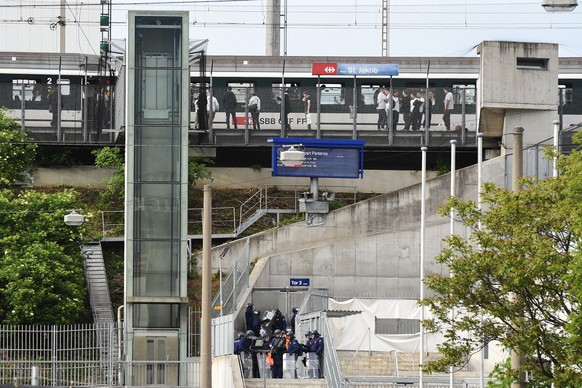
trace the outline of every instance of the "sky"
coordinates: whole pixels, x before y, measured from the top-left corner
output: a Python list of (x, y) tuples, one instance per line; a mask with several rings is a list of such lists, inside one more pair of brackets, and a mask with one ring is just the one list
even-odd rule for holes
[[(541, 0), (386, 0), (389, 5), (388, 56), (478, 56), (474, 47), (484, 40), (517, 41), (559, 44), (559, 56), (582, 56), (582, 3), (572, 12), (551, 13), (543, 9)], [(288, 56), (382, 56), (382, 0), (281, 0), (283, 14), (287, 20), (287, 29), (281, 31), (281, 55), (286, 44)], [(126, 37), (126, 15), (128, 9), (145, 10), (188, 10), (190, 15), (190, 39), (209, 39), (207, 54), (212, 55), (265, 55), (266, 0), (112, 0), (112, 38)]]

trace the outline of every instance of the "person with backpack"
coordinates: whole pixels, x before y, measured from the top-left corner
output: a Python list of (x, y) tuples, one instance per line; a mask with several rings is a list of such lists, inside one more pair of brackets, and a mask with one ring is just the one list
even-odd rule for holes
[(274, 337), (271, 342), (271, 347), (270, 352), (273, 362), (271, 368), (272, 378), (283, 378), (283, 355), (286, 351), (285, 340), (282, 336), (281, 330), (277, 329), (274, 332)]

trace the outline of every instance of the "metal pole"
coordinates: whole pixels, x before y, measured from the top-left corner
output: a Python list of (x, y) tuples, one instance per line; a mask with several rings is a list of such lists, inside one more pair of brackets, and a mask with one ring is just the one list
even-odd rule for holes
[[(515, 127), (513, 134), (513, 158), (512, 181), (512, 189), (517, 195), (521, 190), (519, 183), (523, 173), (523, 135), (524, 127)], [(511, 349), (511, 369), (518, 372), (519, 382), (511, 384), (511, 388), (525, 388), (522, 367), (522, 357), (516, 349)], [(510, 296), (514, 299), (517, 297), (514, 294)]]
[(285, 60), (283, 60), (282, 75), (281, 96), (281, 122), (280, 137), (285, 137), (285, 133), (287, 125), (286, 121), (287, 119), (285, 112), (286, 108), (285, 103), (285, 75), (284, 77), (285, 71)]
[(462, 118), (461, 127), (462, 125), (461, 134), (461, 144), (463, 145), (465, 144), (465, 140), (466, 132), (465, 134), (466, 122), (466, 87), (464, 84), (462, 87)]
[(211, 228), (212, 190), (210, 185), (205, 185), (203, 189), (203, 240), (202, 297), (201, 341), (201, 368), (200, 372), (201, 380), (201, 388), (212, 388), (211, 357), (211, 263)]
[[(483, 133), (478, 133), (477, 135), (478, 159), (477, 164), (478, 168), (477, 173), (477, 202), (478, 210), (481, 211), (482, 207), (481, 197), (482, 193), (482, 171), (483, 149)], [(480, 368), (479, 372), (480, 384), (480, 388), (485, 388), (484, 375), (484, 368), (485, 370), (484, 361), (485, 357), (484, 350), (484, 343), (480, 353)], [(480, 220), (478, 223), (478, 229), (482, 230), (482, 225)], [(480, 321), (483, 326), (483, 315), (481, 313)], [(483, 336), (483, 340), (485, 339)]]
[(212, 59), (210, 68), (209, 89), (209, 99), (208, 103), (210, 104), (209, 110), (210, 114), (208, 118), (207, 123), (209, 130), (209, 140), (210, 144), (214, 144), (214, 134), (213, 125), (214, 117), (216, 113), (213, 106), (214, 95), (213, 90), (213, 61)]
[(245, 145), (248, 145), (250, 141), (249, 124), (249, 115), (248, 102), (250, 98), (250, 91), (248, 85), (245, 89), (245, 102), (246, 100), (245, 107), (245, 136), (244, 134), (245, 141)]
[(60, 27), (60, 53), (66, 53), (65, 38), (65, 29), (66, 21), (65, 16), (66, 6), (66, 2), (65, 0), (61, 0), (60, 5), (59, 27)]
[[(557, 153), (559, 150), (559, 138), (560, 126), (560, 122), (559, 120), (555, 120), (553, 121), (554, 129), (554, 136), (553, 134), (554, 140), (553, 145)], [(558, 176), (557, 163), (557, 157), (553, 157), (553, 177), (557, 177)]]
[(221, 254), (220, 259), (219, 266), (219, 290), (220, 310), (220, 315), (222, 318), (223, 314), (223, 296), (222, 277), (222, 262), (223, 258)]
[[(89, 109), (88, 100), (88, 90), (87, 69), (88, 65), (87, 61), (87, 57), (85, 57), (85, 69), (84, 82), (82, 87), (84, 99), (83, 100), (83, 110), (82, 114), (83, 120), (83, 142), (89, 142), (88, 116), (88, 107)], [(113, 126), (110, 127), (113, 128)]]
[(321, 98), (321, 87), (320, 80), (321, 76), (319, 75), (318, 74), (317, 81), (317, 90), (316, 94), (317, 102), (317, 125), (316, 138), (319, 139), (321, 138), (321, 124), (320, 126), (321, 121), (320, 116), (321, 118), (321, 102), (320, 104)]
[(61, 116), (62, 98), (61, 89), (61, 69), (62, 57), (59, 57), (59, 69), (57, 83), (56, 87), (57, 89), (57, 141), (60, 142), (62, 141), (62, 137)]
[[(420, 300), (424, 299), (424, 256), (425, 224), (425, 201), (426, 179), (426, 159), (427, 147), (421, 147), (422, 157), (422, 168), (421, 191), (421, 214), (420, 237), (420, 275), (419, 273), (420, 281)], [(424, 350), (424, 327), (423, 323), (424, 317), (424, 306), (420, 306), (420, 341), (419, 362), (420, 366), (419, 371), (419, 388), (424, 388), (423, 378)]]
[(352, 139), (355, 140), (357, 139), (357, 92), (356, 77), (354, 74), (353, 99), (353, 126)]
[(394, 132), (393, 129), (393, 118), (394, 98), (393, 81), (393, 77), (391, 74), (390, 79), (390, 91), (389, 106), (387, 112), (387, 120), (389, 140), (389, 144), (392, 145), (393, 143)]
[[(455, 197), (456, 175), (456, 140), (450, 140), (451, 150), (451, 156), (450, 189), (450, 193), (451, 197)], [(449, 382), (450, 388), (454, 388), (454, 366), (450, 364), (449, 369), (449, 374), (450, 380)], [(451, 208), (450, 213), (450, 235), (452, 236), (454, 233), (454, 210), (455, 209)], [(451, 318), (454, 323), (455, 313), (454, 307), (451, 311)], [(454, 272), (450, 271), (448, 276), (453, 277), (453, 273)]]

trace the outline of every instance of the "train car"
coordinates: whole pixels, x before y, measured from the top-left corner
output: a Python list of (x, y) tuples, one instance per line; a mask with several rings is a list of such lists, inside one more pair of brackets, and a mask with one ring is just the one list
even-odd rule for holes
[[(102, 60), (99, 56), (83, 56), (75, 54), (41, 53), (6, 53), (0, 57), (0, 106), (6, 109), (7, 115), (21, 121), (24, 126), (30, 129), (35, 138), (39, 140), (56, 141), (66, 140), (67, 133), (70, 137), (81, 136), (85, 128), (105, 128), (109, 125), (107, 112), (111, 109), (114, 77), (104, 75)], [(56, 138), (59, 127), (61, 131), (60, 139)]]
[[(237, 97), (239, 121), (244, 122), (247, 116), (246, 103), (254, 91), (261, 100), (261, 112), (260, 121), (261, 129), (277, 129), (281, 127), (281, 96), (287, 91), (291, 100), (290, 126), (302, 128), (306, 126), (303, 101), (303, 91), (307, 91), (312, 100), (311, 117), (315, 115), (319, 108), (322, 129), (351, 129), (355, 124), (359, 130), (376, 130), (378, 115), (375, 98), (378, 88), (383, 87), (399, 91), (419, 92), (424, 99), (428, 91), (432, 91), (435, 97), (431, 130), (444, 129), (441, 117), (443, 112), (444, 87), (451, 88), (455, 99), (455, 109), (452, 115), (453, 126), (463, 125), (469, 130), (475, 130), (477, 124), (476, 109), (478, 92), (476, 88), (480, 65), (478, 57), (464, 57), (460, 58), (444, 57), (420, 58), (398, 57), (387, 58), (373, 57), (315, 57), (209, 56), (207, 62), (208, 73), (192, 70), (193, 99), (198, 98), (200, 90), (210, 90), (219, 101), (229, 85)], [(560, 89), (555, 92), (560, 93), (565, 123), (582, 122), (582, 58), (562, 58), (560, 62)], [(386, 62), (399, 65), (399, 74), (393, 77), (379, 76), (318, 76), (312, 74), (312, 63), (356, 63), (381, 64)], [(225, 128), (225, 116), (219, 108), (213, 123), (214, 128)], [(401, 118), (397, 130), (405, 129)]]

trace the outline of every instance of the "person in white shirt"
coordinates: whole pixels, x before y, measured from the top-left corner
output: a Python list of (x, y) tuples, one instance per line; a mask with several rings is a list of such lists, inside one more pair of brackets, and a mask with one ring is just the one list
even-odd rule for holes
[(260, 130), (259, 115), (260, 115), (261, 103), (260, 99), (254, 91), (248, 102), (248, 108), (252, 118), (253, 124), (253, 130)]
[(378, 124), (378, 130), (385, 129), (387, 120), (386, 112), (386, 108), (388, 97), (385, 90), (381, 88), (377, 96), (377, 103), (378, 121), (377, 126)]
[(398, 89), (393, 91), (392, 106), (392, 121), (391, 126), (392, 124), (392, 130), (395, 131), (397, 130), (397, 125), (399, 120), (400, 112), (400, 101)]
[(454, 100), (453, 95), (449, 88), (445, 87), (443, 90), (445, 94), (444, 103), (444, 110), (443, 119), (446, 130), (450, 130), (450, 117), (451, 113), (454, 108)]
[(211, 101), (211, 96), (209, 91), (207, 94), (207, 106), (208, 122), (209, 124), (213, 123), (214, 117), (215, 117), (215, 113), (219, 110), (219, 103), (217, 99), (213, 94), (212, 97), (212, 104)]

